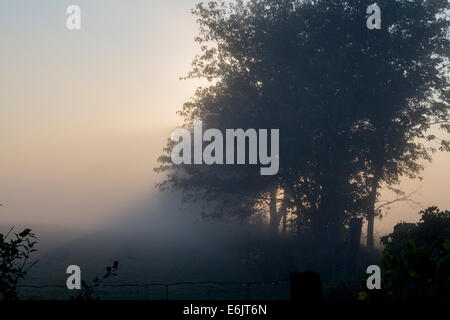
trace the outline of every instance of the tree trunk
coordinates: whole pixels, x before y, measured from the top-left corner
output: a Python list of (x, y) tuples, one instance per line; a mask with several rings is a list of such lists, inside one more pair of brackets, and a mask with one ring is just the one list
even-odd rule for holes
[(279, 210), (279, 214), (281, 218), (282, 228), (282, 234), (286, 234), (287, 230), (287, 205), (288, 197), (287, 192), (288, 191), (284, 190), (282, 202)]
[(369, 197), (369, 211), (367, 217), (367, 241), (366, 246), (367, 244), (367, 249), (372, 250), (374, 249), (374, 222), (376, 214), (375, 210), (375, 206), (377, 198), (377, 192), (379, 187), (379, 183), (381, 179), (381, 171), (382, 170), (378, 169), (375, 174), (374, 179)]
[(280, 221), (280, 218), (277, 211), (277, 187), (274, 187), (271, 192), (270, 195), (269, 209), (270, 219), (270, 228), (272, 233), (277, 234)]
[(367, 218), (367, 223), (368, 221), (367, 228), (367, 249), (372, 250), (374, 247), (374, 220), (375, 216), (373, 212), (370, 212)]
[(287, 218), (286, 211), (284, 211), (282, 217), (282, 233), (283, 235), (286, 234), (287, 230)]
[(347, 268), (351, 276), (357, 269), (357, 259), (360, 248), (361, 237), (362, 229), (362, 224), (363, 218), (352, 218), (350, 221), (350, 226), (349, 233), (347, 241)]

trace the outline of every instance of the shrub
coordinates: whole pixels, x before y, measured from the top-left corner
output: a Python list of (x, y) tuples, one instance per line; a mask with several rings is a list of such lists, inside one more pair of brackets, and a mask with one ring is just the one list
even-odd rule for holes
[(412, 299), (449, 299), (450, 295), (449, 277), (450, 273), (450, 211), (441, 211), (436, 207), (431, 207), (421, 212), (421, 220), (417, 223), (400, 223), (395, 226), (394, 232), (382, 238), (381, 241), (385, 247), (381, 264), (382, 274), (381, 282), (382, 290), (367, 291), (362, 295), (371, 298), (411, 300)]
[(29, 269), (36, 264), (38, 260), (30, 261), (30, 257), (33, 252), (38, 250), (34, 248), (37, 243), (37, 239), (30, 229), (26, 229), (19, 233), (15, 233), (11, 238), (12, 227), (6, 235), (0, 234), (0, 295), (6, 300), (17, 300), (17, 284), (20, 279), (25, 277)]

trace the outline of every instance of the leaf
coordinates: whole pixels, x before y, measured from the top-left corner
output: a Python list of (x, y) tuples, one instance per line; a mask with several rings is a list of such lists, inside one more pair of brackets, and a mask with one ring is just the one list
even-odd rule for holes
[(442, 245), (445, 249), (449, 250), (450, 248), (450, 240), (448, 239), (446, 239)]
[(20, 237), (25, 237), (31, 233), (31, 229), (28, 228), (26, 229), (20, 233), (19, 234)]

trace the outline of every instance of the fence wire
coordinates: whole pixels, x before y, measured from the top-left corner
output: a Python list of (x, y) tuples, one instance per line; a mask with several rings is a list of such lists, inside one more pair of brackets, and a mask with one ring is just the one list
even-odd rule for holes
[[(189, 281), (166, 283), (134, 283), (112, 284), (103, 284), (98, 288), (99, 290), (109, 288), (144, 288), (159, 287), (163, 289), (162, 296), (163, 300), (169, 300), (170, 288), (184, 286), (226, 286), (233, 285), (242, 287), (245, 291), (243, 292), (246, 299), (252, 299), (252, 287), (261, 286), (271, 286), (284, 285), (285, 292), (284, 296), (288, 295), (289, 289), (289, 279), (282, 279), (284, 280), (266, 281), (259, 282), (255, 281), (244, 282), (238, 281), (198, 281), (200, 282)], [(359, 289), (361, 286), (361, 281), (347, 281), (331, 280), (327, 281), (325, 280), (321, 282), (326, 292), (344, 288)], [(30, 289), (44, 289), (48, 288), (63, 289), (67, 289), (66, 285), (56, 284), (44, 284), (38, 285), (25, 284), (21, 285), (18, 285), (17, 288)]]

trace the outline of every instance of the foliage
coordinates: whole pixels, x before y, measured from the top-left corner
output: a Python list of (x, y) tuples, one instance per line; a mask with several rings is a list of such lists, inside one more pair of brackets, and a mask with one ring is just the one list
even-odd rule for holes
[(422, 246), (431, 247), (437, 239), (450, 239), (450, 211), (441, 211), (436, 207), (430, 207), (420, 212), (421, 218), (419, 223), (399, 223), (394, 228), (394, 232), (381, 238), (381, 242), (385, 248), (384, 252), (391, 255), (400, 255), (401, 251), (412, 241), (417, 246)]
[(106, 272), (101, 278), (97, 277), (93, 280), (92, 284), (89, 284), (83, 280), (81, 282), (81, 288), (77, 295), (70, 298), (73, 300), (90, 300), (99, 299), (99, 297), (95, 297), (97, 293), (96, 294), (96, 289), (108, 278), (112, 276), (117, 276), (117, 271), (119, 267), (119, 263), (116, 261), (114, 261), (112, 266), (106, 267)]
[(450, 272), (450, 211), (441, 211), (436, 207), (431, 207), (420, 212), (422, 216), (420, 222), (413, 224), (400, 223), (395, 226), (394, 232), (382, 238), (382, 242), (385, 246), (381, 267), (382, 271), (381, 278), (381, 290), (366, 291), (365, 293), (369, 298), (394, 299), (448, 299), (450, 295), (450, 286), (449, 282)]
[(449, 276), (450, 276), (449, 262), (450, 256), (450, 239), (441, 239), (435, 241), (431, 246), (423, 245), (417, 245), (414, 241), (410, 241), (402, 251), (397, 255), (386, 254), (383, 259), (382, 266), (382, 287), (388, 298), (403, 299), (433, 298), (448, 299), (450, 296)]
[(329, 0), (307, 1), (283, 0), (256, 0), (252, 1), (234, 1), (230, 5), (215, 1), (198, 5), (194, 11), (200, 26), (198, 40), (203, 52), (194, 60), (190, 78), (202, 78), (212, 81), (210, 86), (198, 89), (192, 100), (185, 103), (179, 114), (184, 117), (185, 127), (190, 128), (195, 120), (202, 120), (204, 128), (280, 128), (280, 171), (276, 177), (259, 177), (257, 168), (250, 166), (191, 165), (173, 166), (169, 155), (174, 143), (170, 141), (156, 171), (168, 172), (167, 179), (159, 186), (164, 190), (181, 190), (188, 200), (202, 200), (209, 204), (209, 217), (242, 216), (246, 218), (258, 213), (273, 188), (282, 189), (289, 194), (289, 206), (297, 224), (297, 230), (308, 230), (318, 240), (325, 238), (329, 224), (344, 225), (352, 217), (372, 212), (380, 183), (396, 184), (401, 176), (416, 178), (421, 170), (420, 159), (428, 160), (439, 145), (445, 150), (446, 142), (426, 134), (433, 124), (440, 125), (444, 133), (450, 130), (448, 124), (449, 98), (447, 65), (449, 56), (448, 21), (442, 14), (449, 6), (447, 0), (423, 1), (384, 0), (377, 2), (383, 13), (383, 30), (372, 31), (365, 28), (366, 8), (372, 2), (361, 0), (347, 1)]
[(26, 276), (29, 269), (36, 264), (38, 260), (31, 261), (30, 259), (33, 252), (36, 252), (35, 246), (37, 243), (36, 237), (29, 228), (19, 233), (14, 233), (10, 240), (8, 239), (13, 229), (11, 228), (9, 232), (6, 235), (0, 234), (0, 293), (5, 300), (17, 300), (17, 285), (18, 281)]

